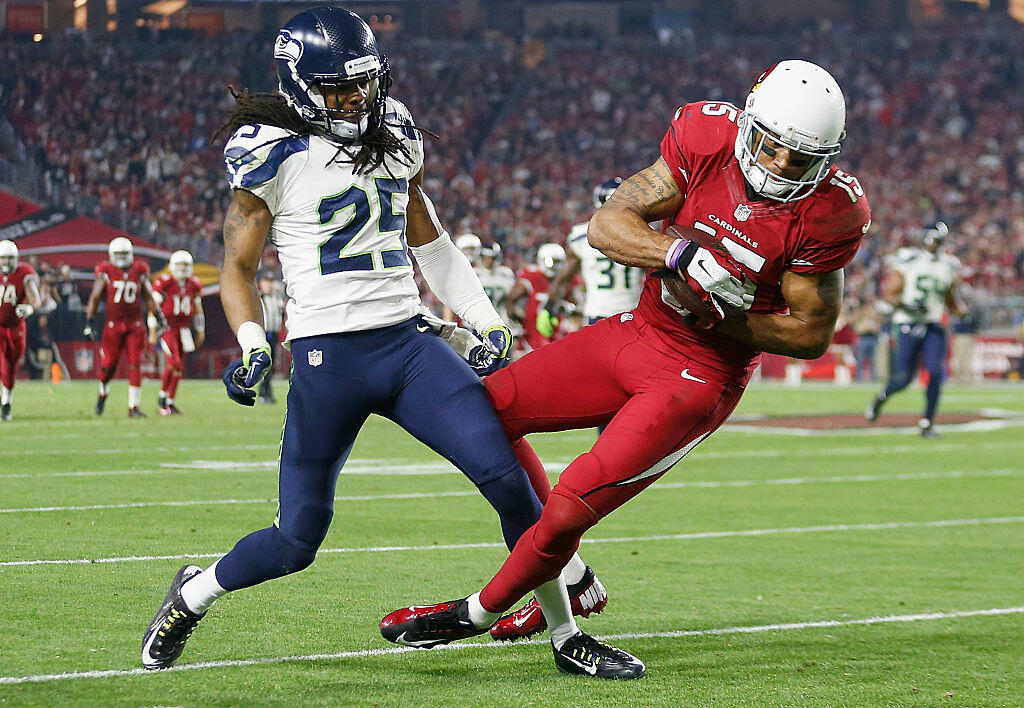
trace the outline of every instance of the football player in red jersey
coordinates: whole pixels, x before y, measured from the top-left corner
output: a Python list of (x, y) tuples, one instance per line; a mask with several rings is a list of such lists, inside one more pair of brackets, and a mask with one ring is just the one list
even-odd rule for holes
[[(199, 279), (193, 276), (193, 258), (188, 251), (178, 250), (171, 254), (168, 266), (169, 272), (158, 276), (153, 283), (153, 296), (163, 312), (167, 327), (160, 336), (160, 345), (166, 358), (158, 401), (158, 410), (161, 415), (179, 414), (183, 412), (174, 404), (178, 383), (184, 372), (184, 355), (202, 346), (205, 338), (205, 317), (202, 306), (202, 285)], [(156, 322), (150, 322), (151, 343), (155, 345)], [(194, 325), (196, 338), (192, 339), (191, 329)]]
[[(618, 263), (678, 273), (705, 302), (719, 305), (723, 314), (716, 322), (691, 324), (657, 271), (650, 271), (637, 309), (598, 322), (530, 354), (484, 380), (487, 391), (511, 439), (533, 432), (608, 425), (592, 449), (572, 461), (551, 492), (539, 521), (522, 536), (501, 569), (481, 591), (452, 603), (408, 608), (391, 613), (381, 624), (383, 636), (399, 643), (445, 642), (484, 632), (532, 588), (557, 576), (589, 527), (652, 484), (725, 421), (738, 402), (762, 352), (809, 359), (822, 355), (830, 344), (841, 305), (844, 266), (851, 261), (871, 220), (868, 204), (858, 180), (834, 166), (845, 131), (845, 100), (830, 73), (806, 61), (783, 61), (761, 75), (749, 93), (743, 110), (721, 101), (691, 103), (678, 109), (662, 142), (660, 159), (623, 183), (590, 222), (589, 242)], [(556, 666), (571, 673), (633, 678), (644, 671), (624, 660), (614, 667), (582, 645), (570, 653), (555, 651)], [(732, 259), (696, 244), (652, 230), (647, 224), (664, 219), (668, 224), (698, 229), (720, 241)], [(750, 292), (732, 273), (737, 268), (756, 290)], [(550, 626), (555, 646), (561, 628)]]
[(519, 274), (516, 282), (508, 296), (508, 303), (517, 303), (521, 298), (526, 298), (525, 312), (523, 320), (524, 336), (518, 340), (527, 352), (537, 349), (552, 341), (552, 337), (541, 334), (537, 328), (537, 315), (547, 302), (547, 295), (550, 281), (559, 271), (566, 258), (565, 249), (558, 243), (544, 243), (537, 248), (537, 265), (525, 267)]
[[(161, 324), (163, 317), (152, 296), (148, 265), (142, 261), (135, 261), (132, 243), (125, 236), (112, 239), (108, 247), (109, 260), (101, 262), (95, 269), (95, 281), (86, 309), (86, 322), (90, 322), (96, 313), (102, 298), (106, 295), (106, 321), (102, 331), (100, 354), (99, 393), (95, 408), (96, 415), (102, 415), (109, 390), (109, 383), (115, 373), (122, 351), (127, 351), (129, 366), (129, 417), (147, 417), (140, 411), (142, 378), (140, 368), (141, 358), (146, 342), (146, 328), (143, 319), (142, 302)], [(90, 323), (83, 329), (86, 336), (92, 338), (96, 334)]]
[(18, 365), (26, 350), (26, 329), (25, 318), (29, 317), (40, 304), (38, 277), (32, 267), (26, 264), (19, 264), (19, 255), (16, 243), (4, 239), (0, 244), (0, 420), (12, 421), (11, 403)]

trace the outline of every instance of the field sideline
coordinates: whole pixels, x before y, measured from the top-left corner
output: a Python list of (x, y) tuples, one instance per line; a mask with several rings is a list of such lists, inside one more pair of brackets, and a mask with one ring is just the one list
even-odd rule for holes
[[(480, 639), (435, 651), (397, 649), (379, 637), (377, 621), (395, 607), (462, 596), (489, 579), (505, 555), (493, 512), (459, 473), (407, 434), (378, 417), (365, 426), (338, 485), (334, 523), (316, 563), (307, 571), (223, 598), (200, 625), (175, 671), (151, 673), (138, 669), (141, 635), (176, 568), (191, 557), (202, 566), (227, 551), (239, 537), (272, 521), (276, 506), (276, 456), (284, 405), (244, 409), (229, 402), (216, 382), (183, 382), (178, 398), (185, 416), (156, 416), (156, 383), (145, 382), (144, 420), (126, 419), (126, 383), (116, 382), (103, 419), (93, 416), (94, 383), (19, 383), (14, 393), (14, 422), (0, 424), (7, 462), (0, 470), (0, 705), (567, 705), (1018, 706), (1024, 695), (1024, 425), (1024, 385), (949, 386), (942, 413), (1001, 412), (1006, 424), (940, 428), (945, 436), (931, 442), (881, 421), (878, 428), (805, 432), (729, 425), (698, 447), (663, 480), (591, 531), (580, 551), (610, 590), (606, 613), (580, 622), (583, 629), (641, 655), (650, 671), (642, 681), (617, 684), (560, 675), (545, 640), (506, 646)], [(736, 416), (860, 414), (876, 387), (762, 386), (751, 387)], [(592, 430), (532, 437), (553, 476), (594, 440)], [(893, 399), (885, 413), (917, 413), (924, 395), (916, 388)]]

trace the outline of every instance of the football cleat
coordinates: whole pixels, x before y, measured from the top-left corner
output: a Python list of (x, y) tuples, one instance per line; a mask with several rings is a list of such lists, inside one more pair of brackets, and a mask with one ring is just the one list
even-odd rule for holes
[(464, 599), (451, 601), (427, 606), (412, 606), (391, 612), (380, 623), (381, 634), (389, 641), (407, 646), (428, 648), (477, 635), (487, 632), (487, 628), (477, 628), (469, 618), (468, 600)]
[(195, 614), (188, 609), (181, 597), (180, 591), (183, 584), (203, 570), (197, 565), (186, 565), (179, 569), (173, 580), (165, 598), (145, 633), (142, 647), (141, 658), (144, 668), (151, 670), (170, 668), (180, 656), (187, 641), (198, 623), (207, 613)]
[(879, 415), (882, 406), (886, 399), (882, 394), (878, 394), (869, 405), (865, 411), (864, 416), (869, 423), (872, 423), (876, 421)]
[[(531, 599), (520, 609), (499, 619), (490, 629), (490, 635), (496, 641), (512, 641), (529, 637), (546, 629), (547, 622), (536, 599)], [(573, 615), (587, 618), (592, 614), (601, 613), (607, 604), (608, 596), (605, 588), (592, 568), (587, 565), (583, 578), (578, 582), (567, 586), (570, 604)]]
[(144, 413), (137, 407), (131, 407), (128, 412), (128, 418), (144, 418), (149, 417)]
[(171, 403), (166, 406), (168, 413), (174, 415), (179, 415), (183, 413), (175, 404)]
[(7, 403), (0, 406), (0, 420), (7, 421), (11, 421), (13, 418), (11, 410), (11, 404)]
[(95, 412), (97, 416), (102, 416), (104, 411), (107, 396), (102, 396), (98, 396), (95, 406)]
[(565, 673), (615, 680), (634, 679), (642, 677), (646, 671), (646, 666), (640, 659), (624, 651), (605, 644), (585, 633), (580, 632), (570, 637), (559, 649), (552, 645), (556, 668)]
[(935, 430), (931, 420), (927, 419), (921, 419), (919, 422), (919, 433), (921, 437), (928, 439), (936, 439), (941, 437), (941, 434)]

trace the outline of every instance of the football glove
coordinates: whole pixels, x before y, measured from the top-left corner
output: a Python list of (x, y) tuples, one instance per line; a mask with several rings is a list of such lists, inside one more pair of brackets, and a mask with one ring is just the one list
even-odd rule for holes
[(30, 305), (26, 303), (15, 305), (14, 311), (16, 317), (24, 319), (32, 315), (35, 309)]
[[(753, 295), (748, 293), (742, 283), (742, 274), (733, 265), (721, 263), (711, 251), (699, 246), (690, 253), (684, 253), (677, 266), (680, 276), (685, 279), (694, 292), (702, 294), (705, 301), (724, 319), (725, 315), (723, 304), (738, 309), (749, 309), (753, 302)], [(692, 244), (685, 250), (690, 252)]]
[(83, 329), (83, 335), (90, 340), (95, 341), (97, 338), (97, 333), (94, 329), (91, 324), (86, 324)]
[(272, 358), (269, 346), (249, 350), (242, 359), (234, 360), (225, 370), (222, 377), (228, 397), (232, 400), (242, 405), (253, 406), (257, 395), (255, 388), (270, 371), (272, 366)]
[(465, 358), (475, 373), (482, 378), (495, 372), (508, 364), (513, 341), (513, 337), (508, 327), (504, 325), (496, 325), (485, 330), (481, 344), (469, 350)]
[(483, 343), (492, 353), (497, 358), (507, 359), (511, 350), (513, 340), (513, 336), (510, 329), (504, 324), (490, 326), (482, 334)]
[(558, 317), (546, 307), (539, 310), (536, 319), (536, 330), (544, 337), (549, 338), (553, 335), (558, 323)]

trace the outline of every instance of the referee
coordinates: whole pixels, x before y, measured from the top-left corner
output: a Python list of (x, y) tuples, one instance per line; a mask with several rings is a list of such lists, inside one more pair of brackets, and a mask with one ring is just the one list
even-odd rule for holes
[[(279, 342), (279, 333), (282, 328), (285, 303), (283, 292), (283, 283), (275, 280), (269, 270), (260, 275), (259, 288), (264, 317), (264, 325), (274, 361), (278, 361), (277, 346)], [(272, 374), (264, 377), (259, 390), (259, 400), (264, 403), (271, 404), (276, 402), (272, 390)]]

